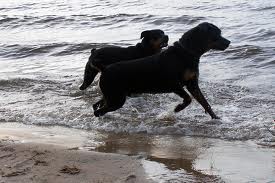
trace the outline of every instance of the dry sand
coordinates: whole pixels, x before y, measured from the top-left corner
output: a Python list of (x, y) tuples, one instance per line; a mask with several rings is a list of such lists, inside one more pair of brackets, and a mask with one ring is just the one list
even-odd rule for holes
[(142, 183), (149, 182), (145, 177), (142, 166), (137, 158), (122, 155), (80, 151), (60, 146), (44, 144), (26, 143), (15, 143), (10, 140), (6, 140), (2, 139), (0, 142), (0, 183), (49, 183), (106, 183), (110, 182), (125, 183), (139, 182)]

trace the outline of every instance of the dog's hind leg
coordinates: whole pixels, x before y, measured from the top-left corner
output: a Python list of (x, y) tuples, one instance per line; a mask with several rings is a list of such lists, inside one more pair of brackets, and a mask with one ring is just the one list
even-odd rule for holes
[(94, 115), (97, 117), (102, 116), (107, 113), (113, 111), (114, 111), (122, 107), (124, 104), (126, 100), (126, 96), (116, 97), (112, 96), (116, 99), (115, 100), (111, 99), (113, 100), (106, 100), (103, 106), (99, 109), (94, 111)]
[(184, 99), (183, 102), (184, 103), (178, 104), (174, 110), (176, 112), (178, 112), (182, 110), (188, 106), (191, 102), (192, 100), (188, 93), (182, 88), (180, 86), (178, 89), (173, 92), (175, 93), (180, 96), (180, 97)]
[(95, 111), (99, 108), (101, 108), (104, 104), (105, 102), (103, 98), (101, 99), (97, 102), (94, 104), (93, 105), (93, 110)]
[(99, 71), (97, 69), (90, 65), (90, 63), (89, 61), (86, 65), (84, 73), (84, 79), (83, 83), (79, 88), (80, 90), (84, 90), (91, 85), (91, 84), (94, 80), (94, 79), (98, 73)]

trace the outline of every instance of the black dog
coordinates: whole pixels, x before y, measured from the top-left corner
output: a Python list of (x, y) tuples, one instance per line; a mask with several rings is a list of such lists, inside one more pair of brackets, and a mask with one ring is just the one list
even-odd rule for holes
[(100, 87), (104, 96), (102, 100), (94, 104), (95, 116), (101, 116), (108, 112), (113, 111), (123, 106), (126, 100), (126, 96), (132, 93), (168, 93), (173, 92), (183, 98), (183, 102), (176, 107), (174, 111), (177, 112), (181, 111), (191, 103), (191, 99), (188, 93), (182, 87), (186, 86), (188, 90), (198, 102), (202, 105), (206, 112), (210, 114), (211, 117), (216, 119), (219, 118), (215, 115), (207, 101), (203, 95), (198, 85), (199, 69), (199, 60), (202, 55), (210, 49), (219, 50), (225, 50), (231, 42), (221, 36), (221, 30), (213, 24), (207, 23), (205, 22), (200, 24), (187, 32), (181, 37), (179, 41), (175, 42), (173, 46), (169, 47), (167, 50), (153, 56), (148, 57), (127, 62), (121, 62), (111, 65), (105, 69), (100, 78)]
[(94, 80), (97, 74), (101, 71), (107, 66), (111, 64), (115, 63), (119, 61), (124, 61), (136, 59), (141, 58), (155, 54), (160, 52), (162, 48), (168, 46), (168, 36), (164, 34), (163, 30), (156, 29), (152, 30), (143, 31), (140, 38), (143, 41), (135, 46), (131, 46), (126, 48), (111, 46), (113, 47), (107, 47), (99, 49), (92, 49), (91, 54), (85, 68), (83, 84), (80, 86), (80, 90), (85, 90)]

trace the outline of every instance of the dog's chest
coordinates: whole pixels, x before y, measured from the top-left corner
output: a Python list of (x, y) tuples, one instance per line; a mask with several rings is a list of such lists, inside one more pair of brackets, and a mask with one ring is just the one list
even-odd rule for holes
[(190, 69), (186, 69), (182, 74), (181, 79), (186, 82), (187, 81), (193, 80), (194, 79), (198, 77), (198, 75), (197, 71), (192, 70)]

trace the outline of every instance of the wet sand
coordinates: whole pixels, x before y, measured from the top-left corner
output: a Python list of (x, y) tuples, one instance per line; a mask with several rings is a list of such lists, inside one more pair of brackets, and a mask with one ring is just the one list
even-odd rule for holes
[(97, 151), (133, 155), (139, 154), (145, 157), (144, 166), (148, 176), (157, 182), (163, 181), (167, 183), (170, 180), (174, 180), (179, 183), (182, 180), (189, 182), (270, 182), (275, 182), (275, 145), (265, 146), (258, 145), (251, 141), (226, 141), (222, 140), (196, 137), (168, 136), (147, 136), (136, 134), (138, 135), (110, 135), (105, 141), (105, 145), (96, 148)]
[[(57, 127), (53, 128), (33, 127), (23, 125), (9, 124), (5, 124), (0, 126), (0, 183), (28, 183), (32, 182), (37, 183), (74, 183), (78, 182), (85, 183), (109, 183), (113, 182), (122, 183), (130, 183), (137, 182), (141, 183), (152, 182), (146, 176), (141, 163), (141, 159), (124, 155), (94, 152), (81, 150), (78, 147), (86, 148), (83, 146), (84, 138), (80, 133), (73, 133), (78, 130), (71, 130), (64, 128)], [(71, 131), (71, 138), (69, 134), (64, 134)]]
[[(59, 180), (56, 182), (75, 182), (76, 180), (84, 182), (185, 182), (275, 182), (275, 150), (274, 146), (261, 146), (249, 141), (225, 141), (216, 139), (175, 136), (164, 136), (140, 134), (113, 134), (104, 132), (92, 131), (86, 131), (61, 127), (43, 127), (20, 125), (13, 123), (0, 124), (0, 136), (1, 142), (0, 153), (1, 175), (0, 182), (29, 182), (30, 180), (34, 182), (53, 182), (53, 180)], [(65, 165), (67, 169), (76, 168), (81, 171), (73, 175), (59, 172)], [(6, 176), (11, 174), (15, 176)]]
[(63, 183), (74, 183), (78, 182), (89, 183), (105, 183), (116, 182), (120, 183), (141, 182), (139, 183), (147, 182), (142, 166), (139, 159), (127, 156), (112, 154), (78, 151), (58, 146), (32, 143), (25, 143), (17, 144), (19, 143), (6, 142), (2, 140), (0, 143), (0, 162), (1, 166), (0, 171), (0, 183), (28, 183), (32, 182), (37, 183), (56, 183), (54, 182)]

